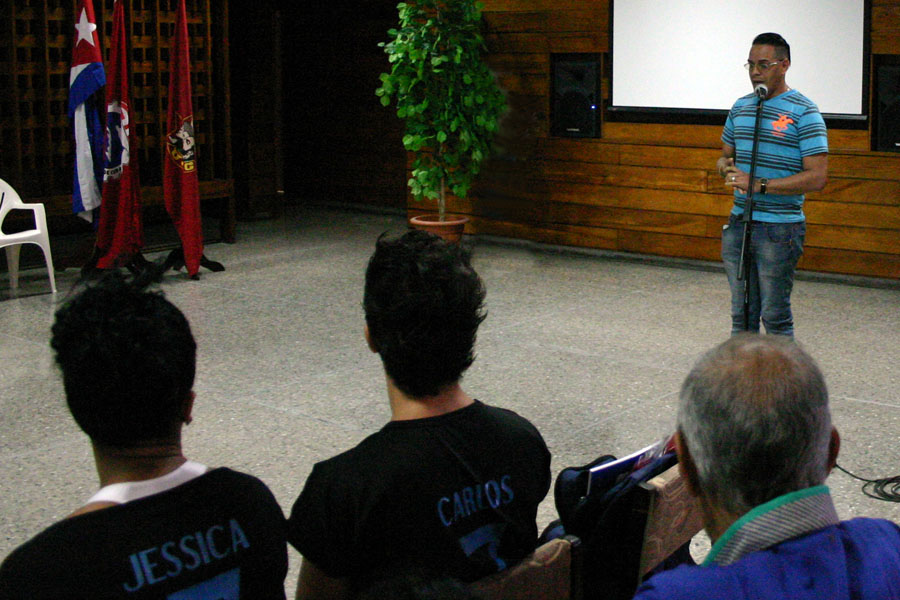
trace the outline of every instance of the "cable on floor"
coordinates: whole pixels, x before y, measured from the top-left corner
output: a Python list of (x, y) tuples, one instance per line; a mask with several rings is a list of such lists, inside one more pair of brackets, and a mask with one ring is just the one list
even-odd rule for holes
[(888, 478), (880, 479), (867, 479), (854, 474), (848, 471), (836, 463), (835, 465), (839, 470), (856, 479), (864, 482), (862, 486), (862, 491), (865, 495), (875, 499), (891, 502), (900, 502), (900, 475)]

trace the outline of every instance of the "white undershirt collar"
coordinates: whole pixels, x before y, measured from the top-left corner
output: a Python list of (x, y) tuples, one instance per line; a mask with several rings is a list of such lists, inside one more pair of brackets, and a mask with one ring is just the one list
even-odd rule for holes
[(208, 471), (208, 467), (199, 463), (188, 460), (174, 471), (157, 478), (146, 480), (111, 484), (103, 487), (88, 500), (88, 504), (96, 502), (109, 502), (121, 504), (163, 492), (174, 488), (202, 475)]

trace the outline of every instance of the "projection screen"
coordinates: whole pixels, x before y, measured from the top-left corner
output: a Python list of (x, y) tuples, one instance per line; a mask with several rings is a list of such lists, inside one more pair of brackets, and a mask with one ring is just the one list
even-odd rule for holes
[(757, 0), (753, 2), (728, 2), (704, 0), (614, 0), (613, 5), (612, 34), (612, 109), (683, 109), (728, 110), (737, 98), (752, 91), (747, 72), (743, 69), (753, 38), (759, 33), (773, 31), (781, 34), (791, 46), (791, 66), (786, 77), (788, 84), (816, 102), (821, 112), (839, 117), (860, 118), (866, 113), (864, 94), (865, 0)]

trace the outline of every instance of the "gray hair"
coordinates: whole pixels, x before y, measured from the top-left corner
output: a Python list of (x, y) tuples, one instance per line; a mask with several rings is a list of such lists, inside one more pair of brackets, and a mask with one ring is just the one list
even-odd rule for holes
[(813, 359), (797, 344), (780, 336), (743, 335), (732, 337), (700, 358), (682, 385), (678, 413), (678, 428), (696, 467), (702, 493), (720, 507), (734, 514), (741, 514), (780, 495), (824, 483), (828, 470), (828, 450), (831, 437), (831, 420), (824, 377)]

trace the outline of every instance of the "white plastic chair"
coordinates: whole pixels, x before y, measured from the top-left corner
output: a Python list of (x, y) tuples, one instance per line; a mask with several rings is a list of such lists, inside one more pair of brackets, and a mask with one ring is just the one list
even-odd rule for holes
[[(50, 280), (52, 294), (57, 292), (44, 205), (37, 203), (23, 203), (16, 191), (4, 180), (0, 179), (0, 248), (5, 248), (11, 289), (18, 289), (19, 257), (21, 245), (27, 243), (32, 243), (40, 246), (43, 252)], [(34, 214), (35, 229), (10, 234), (2, 233), (3, 223), (8, 212), (16, 209), (32, 210)]]

